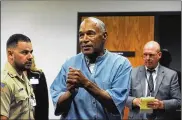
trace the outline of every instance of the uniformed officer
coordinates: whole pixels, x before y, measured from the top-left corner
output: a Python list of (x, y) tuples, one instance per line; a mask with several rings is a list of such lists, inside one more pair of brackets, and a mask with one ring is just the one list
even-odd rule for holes
[(0, 104), (1, 108), (0, 115), (1, 115), (0, 119), (3, 120), (12, 119), (10, 120), (19, 119), (17, 120), (27, 119), (31, 120), (34, 119), (33, 110), (34, 112), (34, 106), (36, 105), (35, 98), (31, 84), (30, 84), (28, 79), (24, 73), (22, 72), (30, 68), (32, 63), (32, 53), (33, 51), (31, 41), (28, 37), (22, 34), (13, 34), (8, 40), (6, 46), (8, 61), (6, 64), (4, 69), (1, 74), (1, 100)]

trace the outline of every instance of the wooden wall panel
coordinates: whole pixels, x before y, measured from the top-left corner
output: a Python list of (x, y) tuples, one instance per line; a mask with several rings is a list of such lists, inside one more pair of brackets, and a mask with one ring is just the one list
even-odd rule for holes
[[(98, 17), (97, 15), (97, 18), (101, 19), (106, 25), (107, 30), (108, 34), (108, 39), (106, 42), (105, 46), (108, 50), (113, 51), (135, 51), (135, 57), (130, 57), (128, 58), (134, 67), (142, 64), (143, 63), (142, 54), (143, 47), (145, 43), (151, 40), (154, 40), (154, 16), (122, 16), (102, 17)], [(82, 19), (83, 20), (85, 17), (82, 18)]]
[[(143, 52), (143, 47), (145, 43), (151, 40), (154, 40), (154, 16), (110, 16), (102, 17), (97, 16), (95, 17), (103, 21), (106, 25), (107, 30), (108, 34), (108, 39), (106, 42), (105, 47), (110, 51), (135, 51), (135, 57), (128, 57), (133, 67), (135, 67), (143, 64), (143, 60), (142, 56)], [(129, 109), (126, 107), (125, 107), (123, 120), (128, 118), (128, 113)], [(86, 17), (82, 17), (82, 21), (84, 18)]]

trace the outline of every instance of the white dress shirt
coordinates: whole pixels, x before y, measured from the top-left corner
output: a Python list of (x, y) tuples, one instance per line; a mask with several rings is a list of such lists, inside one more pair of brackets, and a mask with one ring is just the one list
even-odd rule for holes
[[(148, 69), (145, 65), (146, 72), (146, 76), (147, 78), (145, 80), (145, 98), (147, 95), (148, 88), (148, 84), (150, 73), (146, 70)], [(155, 92), (156, 83), (156, 79), (159, 65), (158, 63), (157, 67), (156, 67), (154, 72), (152, 73), (154, 86), (154, 90)]]

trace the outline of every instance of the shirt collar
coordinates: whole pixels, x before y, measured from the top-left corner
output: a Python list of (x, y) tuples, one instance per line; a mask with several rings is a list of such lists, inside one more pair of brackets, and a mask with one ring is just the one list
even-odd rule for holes
[[(104, 55), (100, 56), (99, 55), (96, 59), (96, 61), (97, 62), (93, 63), (94, 64), (99, 61), (103, 60), (107, 55), (108, 54), (108, 50), (106, 48), (104, 51)], [(88, 66), (90, 63), (90, 61), (88, 57), (84, 56), (85, 60)]]
[[(155, 70), (154, 73), (157, 73), (159, 68), (159, 62), (157, 66), (154, 70)], [(145, 67), (146, 72), (148, 68), (145, 66)]]
[(5, 69), (3, 70), (7, 71), (7, 72), (10, 76), (10, 77), (14, 78), (12, 77), (17, 77), (22, 80), (24, 81), (25, 80), (21, 78), (27, 78), (26, 77), (26, 76), (23, 71), (22, 77), (20, 77), (20, 76), (17, 72), (9, 62), (8, 61), (5, 65)]

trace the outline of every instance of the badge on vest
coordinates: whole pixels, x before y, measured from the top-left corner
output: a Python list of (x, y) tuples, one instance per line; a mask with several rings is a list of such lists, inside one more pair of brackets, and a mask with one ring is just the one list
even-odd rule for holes
[(37, 79), (33, 77), (30, 79), (30, 84), (39, 84), (39, 79)]
[(30, 103), (32, 106), (36, 106), (36, 100), (32, 95), (30, 98)]

